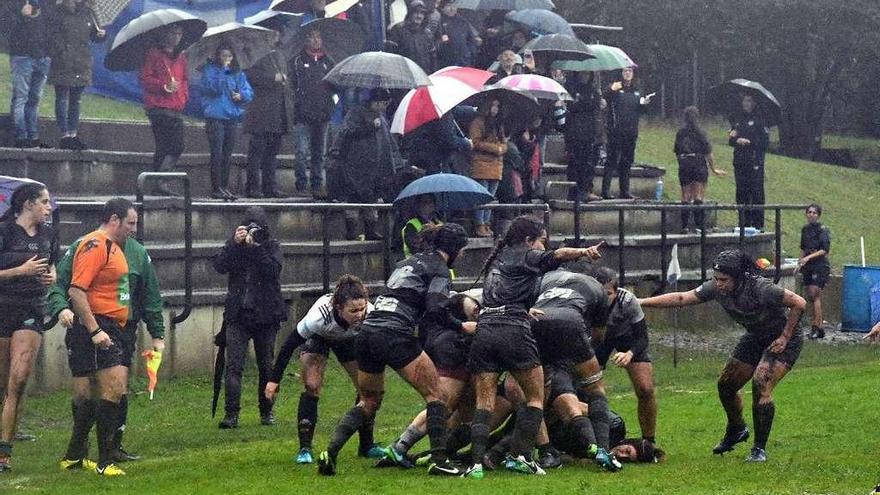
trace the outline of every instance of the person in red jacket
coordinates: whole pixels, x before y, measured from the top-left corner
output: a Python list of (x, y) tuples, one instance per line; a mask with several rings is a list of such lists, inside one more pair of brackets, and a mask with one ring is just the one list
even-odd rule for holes
[[(189, 96), (187, 72), (187, 60), (180, 47), (183, 31), (180, 26), (171, 25), (157, 31), (155, 47), (148, 49), (145, 55), (145, 62), (140, 73), (140, 81), (143, 91), (144, 108), (151, 124), (155, 142), (153, 169), (160, 172), (170, 172), (174, 170), (177, 162), (184, 149), (184, 131), (182, 113)], [(166, 182), (159, 182), (156, 192), (163, 195), (175, 195)]]

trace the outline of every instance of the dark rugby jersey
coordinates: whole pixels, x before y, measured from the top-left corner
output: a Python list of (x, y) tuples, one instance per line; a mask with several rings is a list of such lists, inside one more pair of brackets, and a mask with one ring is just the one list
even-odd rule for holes
[(624, 288), (618, 288), (616, 297), (613, 303), (607, 319), (607, 326), (605, 334), (605, 339), (610, 341), (618, 339), (631, 339), (635, 336), (633, 331), (636, 324), (644, 320), (645, 316), (636, 296)]
[(502, 306), (516, 307), (527, 310), (532, 307), (540, 293), (541, 275), (558, 268), (560, 262), (555, 259), (554, 250), (541, 251), (522, 246), (513, 248), (507, 247), (498, 255), (486, 277), (483, 288), (483, 305), (488, 308), (494, 308)]
[(593, 277), (561, 269), (557, 269), (547, 273), (542, 277), (540, 285), (540, 293), (533, 307), (541, 310), (568, 309), (573, 310), (581, 315), (588, 327), (594, 326), (602, 323), (607, 307), (607, 299), (603, 286)]
[[(21, 226), (11, 220), (0, 224), (0, 270), (17, 268), (36, 255), (38, 259), (47, 258), (50, 265), (54, 265), (59, 257), (59, 250), (58, 239), (54, 229), (46, 225), (40, 225), (36, 233), (32, 238)], [(41, 301), (45, 296), (48, 289), (34, 276), (23, 276), (0, 280), (0, 302)]]
[[(812, 224), (808, 223), (802, 228), (801, 235), (800, 248), (806, 254), (810, 254), (820, 250), (826, 251), (826, 253), (830, 252), (831, 239), (830, 238), (830, 232), (827, 227), (818, 222)], [(816, 267), (829, 264), (827, 254), (810, 260), (805, 266)]]
[(745, 327), (746, 331), (759, 337), (770, 338), (776, 338), (782, 331), (786, 322), (786, 307), (783, 303), (785, 290), (762, 277), (746, 276), (741, 285), (732, 294), (723, 294), (717, 290), (714, 280), (709, 280), (695, 290), (697, 297), (702, 301), (717, 300), (724, 310), (738, 323)]

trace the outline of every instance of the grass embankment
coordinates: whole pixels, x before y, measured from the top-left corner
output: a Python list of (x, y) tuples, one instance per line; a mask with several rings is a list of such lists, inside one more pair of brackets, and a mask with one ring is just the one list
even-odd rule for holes
[[(38, 442), (16, 445), (14, 471), (0, 475), (0, 493), (281, 493), (364, 494), (493, 493), (515, 494), (560, 493), (744, 494), (865, 493), (880, 480), (880, 433), (877, 406), (878, 346), (831, 346), (807, 343), (800, 361), (776, 392), (777, 418), (768, 448), (770, 461), (762, 466), (743, 463), (747, 449), (742, 446), (726, 457), (711, 456), (710, 450), (722, 433), (725, 419), (716, 398), (715, 381), (726, 356), (682, 350), (678, 369), (672, 367), (670, 349), (654, 346), (659, 404), (658, 441), (669, 453), (667, 462), (657, 465), (629, 465), (619, 474), (602, 473), (593, 466), (566, 465), (542, 478), (491, 472), (484, 481), (432, 478), (419, 470), (374, 469), (371, 462), (355, 457), (356, 439), (352, 440), (340, 456), (339, 476), (319, 479), (314, 466), (297, 466), (292, 461), (296, 451), (296, 405), (300, 387), (297, 378), (287, 377), (276, 411), (279, 422), (275, 427), (259, 426), (254, 395), (256, 378), (250, 375), (245, 381), (242, 426), (235, 431), (220, 431), (209, 415), (211, 387), (208, 377), (163, 381), (151, 403), (144, 393), (133, 397), (126, 446), (144, 455), (146, 460), (126, 465), (129, 475), (119, 479), (102, 479), (90, 472), (61, 472), (56, 464), (68, 441), (70, 419), (69, 394), (59, 393), (27, 401), (25, 428), (38, 434)], [(422, 405), (421, 400), (393, 374), (388, 374), (388, 390), (377, 424), (377, 440), (390, 442)], [(338, 418), (351, 405), (353, 391), (336, 362), (331, 364), (321, 401), (316, 447), (323, 448)], [(631, 435), (638, 435), (634, 396), (624, 372), (615, 368), (606, 374), (611, 406), (625, 417)], [(746, 417), (750, 424), (750, 392), (746, 387)], [(144, 380), (136, 379), (132, 389), (143, 390)]]

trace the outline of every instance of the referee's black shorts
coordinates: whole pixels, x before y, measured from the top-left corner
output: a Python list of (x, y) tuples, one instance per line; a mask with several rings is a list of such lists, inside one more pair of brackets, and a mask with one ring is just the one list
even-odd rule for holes
[[(125, 356), (126, 352), (123, 334), (124, 331), (115, 320), (95, 314), (95, 318), (100, 328), (111, 338), (111, 345), (106, 349), (100, 348), (94, 345), (89, 334), (89, 330), (77, 321), (66, 333), (65, 342), (68, 354), (68, 363), (73, 377), (83, 377), (88, 376), (99, 370), (119, 366), (124, 366), (126, 362)], [(131, 358), (129, 354), (128, 362), (130, 367)]]

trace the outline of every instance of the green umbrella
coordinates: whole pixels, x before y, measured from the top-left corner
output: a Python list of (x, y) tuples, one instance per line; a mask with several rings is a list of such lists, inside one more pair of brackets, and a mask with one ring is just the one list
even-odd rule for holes
[(570, 60), (560, 60), (553, 62), (552, 68), (570, 71), (575, 71), (579, 72), (584, 71), (605, 71), (616, 70), (631, 67), (636, 67), (637, 65), (624, 51), (617, 47), (598, 44), (589, 44), (590, 52), (595, 58), (580, 61)]

